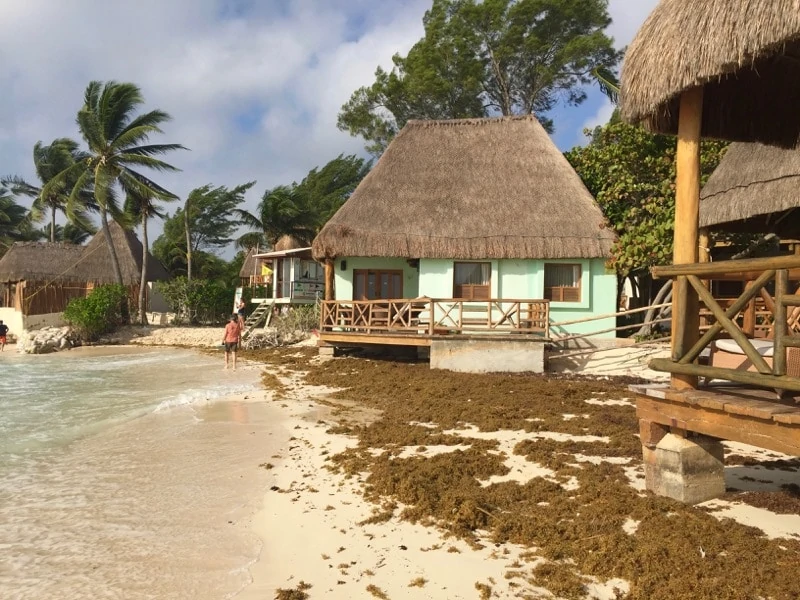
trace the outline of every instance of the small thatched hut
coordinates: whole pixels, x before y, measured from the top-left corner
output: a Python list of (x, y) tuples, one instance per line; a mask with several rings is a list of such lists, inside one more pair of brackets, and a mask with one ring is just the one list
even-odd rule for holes
[(277, 304), (306, 304), (315, 302), (324, 292), (324, 273), (321, 265), (314, 261), (310, 247), (305, 245), (297, 238), (291, 235), (285, 235), (277, 240), (272, 251), (255, 254), (256, 267), (261, 274), (258, 281), (265, 286), (265, 297), (257, 300), (273, 301)]
[(661, 0), (648, 18), (627, 50), (621, 81), (622, 85), (621, 108), (623, 118), (631, 122), (641, 122), (654, 131), (677, 134), (680, 97), (684, 91), (703, 86), (701, 136), (736, 141), (757, 141), (789, 148), (797, 145), (800, 128), (800, 38), (800, 8), (795, 0), (762, 0), (758, 2), (729, 0)]
[(699, 226), (736, 232), (773, 233), (785, 238), (800, 236), (800, 223), (795, 212), (800, 206), (800, 150), (790, 150), (754, 143), (734, 143), (729, 148), (720, 164), (701, 191)]
[(582, 182), (534, 116), (444, 121), (410, 121), (397, 135), (373, 169), (312, 243), (315, 259), (335, 261), (336, 300), (430, 297), (484, 300), (491, 298), (550, 299), (554, 320), (616, 312), (616, 278), (603, 267), (616, 237), (605, 225), (603, 214)]
[[(95, 286), (116, 282), (109, 252), (101, 229), (86, 246), (58, 243), (15, 243), (0, 260), (0, 283), (3, 287), (3, 306), (0, 310), (0, 319), (13, 324), (13, 329), (19, 330), (60, 321), (60, 314), (71, 299), (86, 296)], [(138, 296), (142, 259), (142, 245), (133, 233), (123, 230), (117, 223), (110, 223), (110, 229), (123, 277), (123, 281), (134, 301)], [(149, 255), (147, 283), (169, 279), (169, 274), (155, 258)], [(159, 300), (148, 290), (151, 302)], [(156, 306), (153, 310), (164, 310), (163, 306)]]

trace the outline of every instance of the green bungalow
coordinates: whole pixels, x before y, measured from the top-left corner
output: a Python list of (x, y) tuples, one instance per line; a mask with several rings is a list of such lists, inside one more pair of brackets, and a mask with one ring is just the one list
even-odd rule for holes
[[(615, 328), (615, 318), (551, 328), (551, 324), (616, 312), (616, 276), (604, 268), (615, 237), (590, 193), (534, 116), (443, 121), (410, 121), (390, 144), (380, 160), (313, 242), (314, 258), (325, 264), (327, 285), (320, 336), (323, 343), (381, 343), (428, 346), (442, 334), (468, 334), (471, 338), (490, 333), (501, 336), (532, 334), (540, 339)], [(613, 338), (613, 331), (601, 335)]]

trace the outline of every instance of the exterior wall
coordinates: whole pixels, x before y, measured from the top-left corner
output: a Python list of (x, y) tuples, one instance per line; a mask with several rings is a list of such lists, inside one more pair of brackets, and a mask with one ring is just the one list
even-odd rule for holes
[(9, 333), (18, 338), (25, 330), (34, 330), (41, 329), (45, 327), (59, 327), (65, 325), (62, 313), (55, 313), (25, 316), (21, 312), (9, 307), (0, 308), (0, 318), (9, 329)]
[[(404, 274), (403, 281), (403, 297), (409, 299), (419, 297), (419, 274), (417, 268), (409, 265), (407, 260), (403, 258), (381, 258), (347, 257), (345, 258), (337, 258), (334, 263), (335, 269), (335, 296), (337, 300), (353, 300), (353, 292), (354, 270), (369, 269), (396, 270), (402, 270)], [(341, 268), (343, 261), (346, 269)]]
[(430, 349), (430, 369), (443, 369), (452, 371), (474, 373), (513, 372), (524, 372), (543, 373), (545, 368), (545, 345), (543, 341), (492, 340), (490, 336), (481, 336), (487, 339), (480, 339), (476, 336), (469, 339), (459, 339), (461, 336), (452, 336), (433, 340)]
[(24, 329), (23, 314), (12, 307), (2, 307), (0, 310), (0, 319), (9, 329), (9, 334), (19, 337)]
[[(612, 314), (616, 312), (616, 274), (605, 271), (605, 259), (567, 259), (563, 260), (496, 260), (479, 262), (491, 262), (491, 298), (524, 299), (541, 299), (544, 294), (544, 275), (545, 263), (582, 264), (581, 302), (550, 302), (550, 323), (574, 320), (601, 314)], [(336, 300), (353, 300), (353, 269), (402, 269), (404, 273), (404, 298), (412, 298), (423, 296), (434, 298), (451, 298), (453, 294), (454, 260), (449, 259), (420, 259), (418, 268), (411, 267), (405, 259), (385, 258), (358, 258), (348, 257), (335, 260), (335, 274)], [(589, 333), (614, 328), (616, 324), (615, 317), (554, 328), (551, 334), (556, 335)], [(615, 331), (596, 336), (604, 338), (615, 338)], [(340, 269), (344, 260), (347, 270)]]

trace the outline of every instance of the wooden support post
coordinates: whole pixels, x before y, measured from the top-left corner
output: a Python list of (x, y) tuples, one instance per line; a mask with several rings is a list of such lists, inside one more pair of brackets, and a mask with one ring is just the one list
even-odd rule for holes
[(787, 332), (787, 310), (785, 302), (785, 298), (788, 292), (788, 272), (783, 269), (776, 271), (775, 284), (775, 300), (774, 323), (774, 342), (773, 371), (775, 375), (782, 376), (786, 374), (786, 346), (784, 345)]
[[(700, 228), (699, 233), (698, 262), (703, 263), (707, 263), (711, 261), (710, 246), (711, 245), (709, 232), (708, 228)], [(701, 320), (700, 325), (704, 328), (708, 327), (711, 324), (706, 316)], [(711, 292), (711, 281), (707, 279), (703, 279), (703, 285)]]
[(333, 259), (326, 259), (324, 265), (325, 289), (325, 300), (331, 301), (335, 300), (334, 281), (334, 263)]
[[(698, 239), (700, 176), (700, 135), (702, 118), (703, 88), (697, 87), (684, 92), (681, 97), (680, 106), (676, 163), (677, 171), (673, 261), (675, 265), (698, 262)], [(674, 283), (672, 319), (672, 358), (676, 361), (695, 344), (699, 337), (699, 303), (697, 293), (688, 283), (685, 277), (678, 277)], [(677, 389), (697, 388), (697, 376), (673, 373), (671, 380), (672, 386)]]

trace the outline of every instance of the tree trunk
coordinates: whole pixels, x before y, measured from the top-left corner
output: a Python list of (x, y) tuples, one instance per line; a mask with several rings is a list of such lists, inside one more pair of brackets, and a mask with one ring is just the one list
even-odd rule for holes
[(147, 215), (145, 211), (142, 211), (142, 241), (143, 249), (140, 284), (138, 302), (139, 320), (142, 325), (146, 325), (147, 321), (145, 301), (145, 292), (147, 284), (148, 250), (147, 221)]
[(189, 221), (189, 211), (188, 198), (184, 211), (184, 219), (187, 250), (186, 254), (187, 258), (187, 280), (191, 281), (192, 273), (192, 252), (190, 232)]
[(120, 285), (124, 285), (118, 258), (109, 227), (107, 213), (104, 207), (100, 205), (101, 222), (103, 231), (110, 254), (112, 262), (112, 267), (116, 281)]
[(55, 231), (56, 223), (56, 210), (55, 206), (51, 206), (51, 218), (50, 239), (51, 243), (55, 243), (56, 239), (56, 229)]

